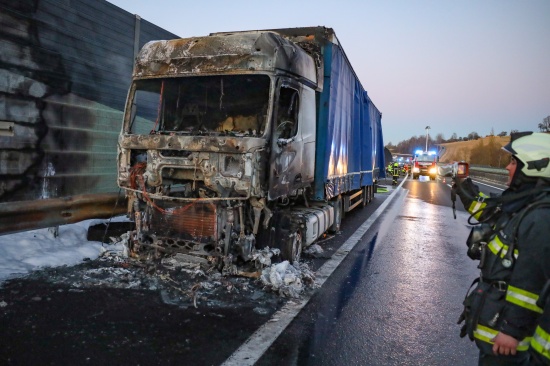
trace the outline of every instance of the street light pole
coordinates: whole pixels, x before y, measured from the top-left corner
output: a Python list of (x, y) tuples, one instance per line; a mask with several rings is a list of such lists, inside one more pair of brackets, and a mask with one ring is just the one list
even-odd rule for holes
[(426, 131), (426, 148), (425, 150), (427, 153), (428, 149), (428, 144), (429, 132), (430, 126), (427, 126), (425, 127)]

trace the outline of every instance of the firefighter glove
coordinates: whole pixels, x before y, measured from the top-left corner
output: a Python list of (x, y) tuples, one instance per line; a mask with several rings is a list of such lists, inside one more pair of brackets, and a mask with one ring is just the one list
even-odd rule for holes
[(455, 195), (458, 195), (465, 208), (467, 211), (473, 201), (478, 199), (480, 191), (478, 186), (472, 182), (471, 178), (468, 178), (463, 181), (453, 183), (451, 194), (451, 199), (455, 198)]

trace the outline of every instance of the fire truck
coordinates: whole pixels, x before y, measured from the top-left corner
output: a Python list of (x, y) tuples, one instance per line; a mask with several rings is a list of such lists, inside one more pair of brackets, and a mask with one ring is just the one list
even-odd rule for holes
[(415, 152), (414, 158), (412, 164), (412, 173), (413, 179), (418, 179), (420, 175), (429, 176), (431, 180), (435, 180), (437, 173), (437, 154), (432, 151), (425, 151), (419, 150)]

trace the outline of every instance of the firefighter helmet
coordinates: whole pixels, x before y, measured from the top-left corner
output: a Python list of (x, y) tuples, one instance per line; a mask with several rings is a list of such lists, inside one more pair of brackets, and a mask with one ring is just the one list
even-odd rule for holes
[(550, 178), (550, 134), (543, 133), (521, 132), (512, 134), (511, 141), (502, 148), (511, 154), (522, 163), (521, 171), (526, 177), (541, 178)]

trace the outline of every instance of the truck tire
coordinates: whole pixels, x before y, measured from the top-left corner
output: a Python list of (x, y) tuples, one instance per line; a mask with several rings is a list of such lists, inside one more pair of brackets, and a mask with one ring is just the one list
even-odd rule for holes
[(334, 209), (334, 221), (330, 228), (328, 229), (329, 233), (334, 234), (340, 231), (341, 224), (344, 212), (343, 209), (343, 201), (340, 195), (330, 202)]
[(282, 261), (287, 260), (291, 263), (299, 262), (301, 256), (302, 248), (302, 235), (300, 230), (297, 231), (290, 235), (286, 240), (281, 250), (281, 257)]

